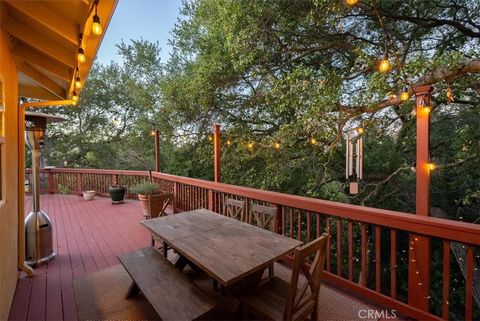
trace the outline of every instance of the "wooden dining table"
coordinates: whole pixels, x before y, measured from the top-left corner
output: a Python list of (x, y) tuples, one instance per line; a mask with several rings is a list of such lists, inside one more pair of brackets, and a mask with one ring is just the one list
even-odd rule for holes
[(224, 287), (230, 286), (241, 279), (262, 271), (285, 255), (293, 251), (301, 242), (249, 224), (213, 212), (205, 209), (198, 209), (191, 211), (151, 219), (140, 222), (157, 238), (165, 242), (180, 255), (180, 259), (184, 258), (185, 262), (191, 263), (206, 273)]

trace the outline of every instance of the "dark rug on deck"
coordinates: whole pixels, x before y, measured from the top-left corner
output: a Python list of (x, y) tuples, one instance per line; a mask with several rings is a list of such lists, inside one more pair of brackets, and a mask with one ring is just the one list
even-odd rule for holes
[[(131, 283), (131, 278), (120, 264), (97, 272), (91, 273), (79, 278), (74, 279), (74, 289), (79, 321), (112, 320), (160, 320), (154, 309), (142, 295), (127, 301), (124, 297)], [(328, 321), (340, 320), (344, 321), (363, 320), (359, 316), (359, 310), (375, 309), (374, 307), (338, 290), (327, 285), (322, 285), (319, 302), (318, 320)], [(214, 291), (210, 279), (200, 276), (195, 276), (195, 281), (207, 294), (220, 301), (220, 307), (205, 316), (205, 319), (216, 320), (232, 320), (241, 318), (241, 313), (238, 309), (238, 301), (231, 295), (222, 296), (218, 291)], [(281, 265), (275, 264), (275, 275), (283, 279), (288, 280), (290, 276), (290, 270)], [(169, 259), (173, 259), (169, 254)]]

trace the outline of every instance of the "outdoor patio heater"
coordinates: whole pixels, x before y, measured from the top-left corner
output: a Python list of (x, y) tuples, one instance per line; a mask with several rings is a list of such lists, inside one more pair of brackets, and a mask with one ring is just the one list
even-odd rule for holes
[(62, 121), (66, 119), (42, 113), (32, 112), (25, 112), (25, 140), (28, 147), (32, 151), (33, 201), (33, 209), (28, 215), (25, 220), (25, 252), (26, 264), (33, 266), (41, 265), (48, 262), (54, 258), (56, 254), (53, 250), (52, 233), (52, 226), (51, 221), (46, 213), (40, 209), (40, 174), (39, 176), (41, 150), (44, 144), (44, 137), (47, 123)]

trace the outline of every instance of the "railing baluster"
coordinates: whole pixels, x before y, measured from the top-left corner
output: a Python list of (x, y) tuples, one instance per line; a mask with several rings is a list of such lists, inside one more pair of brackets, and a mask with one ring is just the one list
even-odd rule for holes
[(341, 276), (342, 256), (342, 232), (341, 220), (339, 219), (336, 220), (337, 232), (337, 275), (340, 276)]
[(327, 244), (326, 263), (326, 269), (329, 273), (330, 272), (331, 260), (331, 219), (329, 218), (327, 218), (326, 223), (326, 228), (328, 236), (327, 240)]
[(375, 250), (375, 278), (376, 290), (377, 292), (381, 292), (381, 230), (379, 226), (375, 226), (375, 243), (376, 241)]
[(449, 316), (449, 301), (450, 279), (450, 242), (444, 239), (443, 244), (443, 289), (442, 312), (442, 317), (447, 320)]
[(319, 213), (316, 213), (316, 237), (318, 238), (322, 234), (321, 231), (321, 218)]
[(307, 223), (307, 230), (306, 232), (307, 242), (310, 242), (311, 240), (311, 213), (308, 211), (306, 211)]
[(472, 246), (467, 246), (466, 255), (466, 264), (465, 297), (465, 320), (472, 320), (473, 318), (472, 307), (473, 309), (473, 273), (474, 269), (473, 250)]
[(284, 235), (285, 237), (286, 231), (286, 221), (285, 208), (283, 205), (281, 208), (281, 219), (282, 231), (282, 235)]
[(292, 208), (289, 208), (289, 222), (290, 232), (289, 236), (290, 238), (294, 238), (294, 231), (293, 227), (294, 229), (293, 218), (293, 212)]
[(391, 229), (391, 233), (390, 235), (391, 241), (390, 252), (390, 258), (391, 264), (390, 262), (391, 272), (390, 270), (391, 276), (390, 274), (391, 282), (391, 297), (396, 300), (396, 274), (397, 270), (396, 253), (396, 247), (397, 235), (396, 230)]
[(300, 209), (297, 209), (298, 212), (297, 217), (297, 240), (302, 241), (302, 214)]
[(353, 223), (350, 219), (348, 222), (348, 249), (349, 269), (349, 280), (352, 281), (353, 281)]
[(367, 270), (366, 272), (367, 266), (367, 241), (366, 224), (362, 223), (361, 228), (361, 264), (362, 268), (361, 275), (361, 284), (366, 287)]

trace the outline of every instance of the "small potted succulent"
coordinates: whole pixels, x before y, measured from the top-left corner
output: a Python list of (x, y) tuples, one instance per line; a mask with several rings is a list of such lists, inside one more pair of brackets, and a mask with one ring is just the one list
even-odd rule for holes
[(109, 192), (112, 203), (113, 204), (119, 204), (124, 202), (125, 192), (126, 191), (125, 187), (124, 187), (120, 185), (110, 185), (109, 188)]
[(151, 182), (144, 181), (135, 185), (130, 188), (130, 194), (137, 194), (140, 201), (142, 205), (144, 216), (148, 218), (152, 218), (157, 216), (161, 211), (163, 209), (164, 199), (161, 194), (160, 187), (158, 184)]

